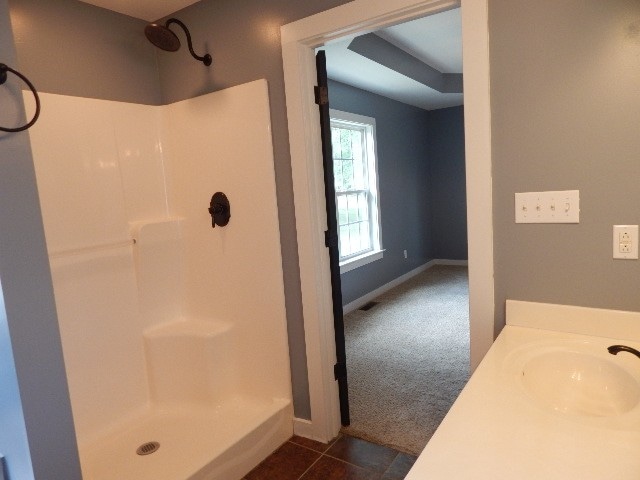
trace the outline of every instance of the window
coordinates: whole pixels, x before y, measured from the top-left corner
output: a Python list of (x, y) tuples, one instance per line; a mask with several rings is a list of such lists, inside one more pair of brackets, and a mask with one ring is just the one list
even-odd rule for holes
[(341, 274), (382, 257), (375, 137), (375, 119), (330, 109), (334, 175), (335, 183)]

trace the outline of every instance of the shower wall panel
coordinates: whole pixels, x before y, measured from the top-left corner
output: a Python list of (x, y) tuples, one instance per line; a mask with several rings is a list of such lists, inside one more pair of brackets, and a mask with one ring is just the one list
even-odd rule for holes
[[(144, 329), (162, 323), (184, 319), (229, 323), (232, 337), (236, 393), (267, 402), (274, 398), (290, 403), (291, 395), (279, 229), (277, 211), (267, 82), (258, 81), (163, 107), (147, 106), (42, 93), (42, 116), (30, 132), (56, 298), (66, 367), (77, 435), (81, 444), (88, 444), (150, 405), (143, 338)], [(231, 220), (228, 226), (212, 228), (208, 208), (211, 197), (217, 190), (226, 193), (231, 203)], [(160, 300), (182, 304), (148, 307), (157, 296), (152, 279), (160, 278), (166, 295)], [(146, 276), (140, 271), (143, 263), (148, 266)]]
[[(145, 360), (142, 337), (143, 325), (139, 313), (130, 222), (166, 216), (167, 209), (161, 149), (158, 133), (159, 107), (41, 93), (42, 115), (30, 134), (54, 287), (77, 436), (83, 441), (97, 435), (133, 411), (144, 407), (148, 401)], [(33, 101), (25, 94), (25, 103)]]
[[(30, 131), (34, 153), (49, 252), (96, 245), (130, 238), (128, 222), (164, 217), (167, 213), (167, 205), (161, 141), (159, 135), (160, 107), (61, 95), (41, 93), (42, 113), (38, 122)], [(25, 91), (24, 98), (28, 111), (33, 111), (33, 96)]]
[[(111, 102), (46, 94), (42, 96), (42, 116), (30, 132), (49, 254), (123, 241), (129, 238), (125, 203), (120, 178), (117, 143)], [(25, 95), (25, 103), (29, 100)]]
[[(170, 209), (173, 215), (184, 218), (183, 229), (185, 268), (186, 316), (199, 319), (215, 319), (232, 322), (238, 340), (240, 383), (246, 394), (290, 398), (290, 381), (281, 257), (267, 81), (260, 80), (250, 83), (168, 105), (163, 112), (163, 138), (166, 146)], [(231, 218), (228, 226), (212, 228), (208, 209), (211, 196), (218, 191), (224, 192), (230, 200)]]
[(105, 250), (51, 258), (52, 276), (61, 331), (64, 355), (77, 436), (80, 441), (88, 441), (122, 420), (124, 416), (144, 407), (148, 400), (146, 368), (143, 344), (141, 339), (142, 327), (139, 321), (131, 247), (126, 246)]

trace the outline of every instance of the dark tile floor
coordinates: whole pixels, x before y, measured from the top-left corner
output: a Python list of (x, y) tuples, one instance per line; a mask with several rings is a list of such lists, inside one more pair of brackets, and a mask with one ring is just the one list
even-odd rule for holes
[(283, 445), (246, 476), (244, 480), (403, 480), (415, 461), (416, 457), (382, 446), (353, 437), (342, 435), (330, 443), (326, 444), (295, 436)]

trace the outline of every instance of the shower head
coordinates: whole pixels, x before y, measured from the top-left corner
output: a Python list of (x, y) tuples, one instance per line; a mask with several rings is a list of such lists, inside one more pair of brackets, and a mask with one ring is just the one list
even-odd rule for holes
[(164, 26), (153, 23), (145, 26), (145, 35), (150, 42), (157, 47), (165, 51), (174, 52), (178, 50), (181, 46), (180, 41), (176, 34), (168, 28)]
[(190, 32), (184, 24), (179, 20), (175, 18), (169, 18), (164, 26), (153, 23), (145, 26), (145, 34), (148, 40), (157, 47), (165, 51), (174, 52), (178, 50), (181, 45), (180, 41), (174, 32), (169, 29), (169, 25), (176, 24), (182, 28), (186, 34), (189, 51), (194, 58), (202, 62), (207, 66), (211, 65), (212, 61), (211, 55), (207, 54), (200, 56), (196, 55), (193, 49)]

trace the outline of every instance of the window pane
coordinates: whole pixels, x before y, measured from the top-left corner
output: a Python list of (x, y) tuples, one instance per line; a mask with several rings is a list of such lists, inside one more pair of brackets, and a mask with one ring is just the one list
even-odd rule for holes
[(344, 190), (342, 176), (342, 160), (333, 160), (334, 171), (335, 189), (338, 193), (339, 192)]
[(341, 150), (340, 137), (340, 129), (335, 127), (331, 127), (332, 154), (334, 158), (338, 159), (342, 158)]
[(361, 160), (362, 158), (363, 132), (360, 130), (351, 130), (352, 138), (352, 152), (353, 158), (357, 160)]
[(341, 158), (345, 159), (349, 159), (353, 158), (352, 154), (351, 135), (351, 131), (347, 129), (340, 129)]
[(360, 249), (363, 251), (371, 249), (371, 244), (370, 231), (369, 227), (370, 223), (367, 221), (360, 223)]
[(339, 230), (339, 235), (340, 245), (339, 249), (341, 258), (350, 254), (349, 232), (349, 226), (341, 226)]
[(358, 221), (358, 194), (348, 194), (347, 197), (348, 219), (348, 223), (353, 223)]
[(358, 221), (369, 221), (368, 214), (368, 203), (366, 199), (366, 194), (361, 192), (358, 196)]
[(344, 190), (354, 189), (353, 172), (353, 161), (349, 160), (344, 160), (342, 163), (342, 182)]
[(360, 251), (360, 231), (359, 224), (350, 224), (349, 227), (349, 239), (350, 253), (355, 253)]
[(337, 196), (338, 223), (338, 225), (344, 225), (348, 224), (348, 217), (347, 200), (344, 195)]
[(363, 136), (361, 131), (352, 131), (353, 141), (353, 156), (354, 160), (353, 171), (353, 175), (354, 179), (353, 184), (353, 188), (358, 189), (366, 189), (366, 178), (365, 174), (366, 172), (365, 157), (363, 156), (362, 145)]
[(352, 188), (359, 190), (363, 190), (367, 188), (365, 179), (364, 175), (363, 162), (354, 162), (352, 172), (353, 170)]

